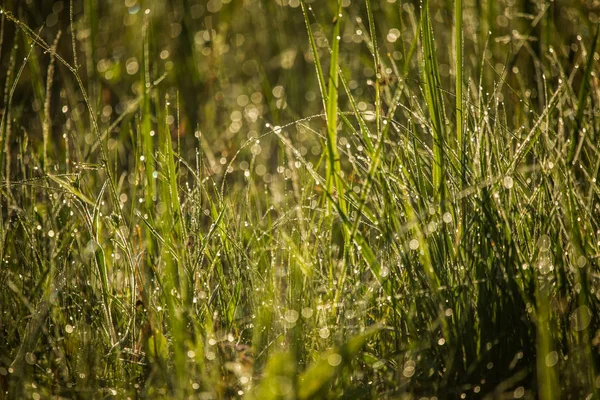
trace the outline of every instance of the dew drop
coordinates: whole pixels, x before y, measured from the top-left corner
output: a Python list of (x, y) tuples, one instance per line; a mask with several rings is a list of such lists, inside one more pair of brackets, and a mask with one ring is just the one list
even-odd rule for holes
[(574, 310), (570, 317), (571, 327), (576, 331), (582, 331), (586, 329), (590, 325), (592, 318), (592, 314), (588, 306), (583, 305)]
[(342, 361), (342, 356), (336, 353), (331, 353), (327, 358), (328, 364), (334, 367), (340, 365)]
[(34, 353), (30, 352), (27, 352), (25, 356), (25, 360), (28, 364), (33, 365), (36, 363), (37, 359), (37, 358)]
[(550, 248), (551, 243), (550, 238), (548, 235), (543, 235), (538, 238), (537, 245), (538, 246), (540, 250), (545, 251), (549, 250)]
[(293, 310), (287, 310), (285, 314), (285, 320), (289, 323), (294, 323), (298, 320), (299, 314), (297, 311)]
[(409, 242), (409, 246), (411, 250), (417, 250), (419, 247), (419, 241), (415, 239), (413, 239)]
[(308, 307), (306, 307), (301, 310), (302, 317), (306, 318), (310, 318), (313, 314), (314, 313), (312, 308)]
[(547, 367), (552, 367), (558, 363), (558, 353), (555, 351), (551, 351), (553, 352), (548, 353), (545, 358), (545, 363)]

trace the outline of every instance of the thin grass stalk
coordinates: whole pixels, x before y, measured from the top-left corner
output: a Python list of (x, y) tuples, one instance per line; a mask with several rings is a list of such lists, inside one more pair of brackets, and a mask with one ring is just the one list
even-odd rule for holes
[[(456, 121), (456, 130), (457, 150), (459, 154), (459, 158), (461, 178), (460, 191), (464, 190), (466, 183), (466, 158), (467, 148), (463, 141), (463, 112), (464, 114), (463, 104), (463, 13), (462, 0), (455, 0), (455, 85), (456, 97), (455, 95)], [(461, 215), (456, 219), (458, 222), (457, 243), (462, 237), (466, 212), (465, 205), (465, 201), (461, 199), (459, 207)]]
[(345, 215), (346, 207), (344, 197), (344, 189), (341, 174), (341, 164), (337, 146), (338, 95), (338, 64), (340, 45), (340, 30), (342, 15), (342, 0), (338, 0), (337, 13), (335, 19), (332, 37), (331, 56), (330, 62), (327, 103), (326, 109), (327, 127), (327, 147), (328, 151), (327, 186), (328, 193), (333, 193), (334, 187), (337, 192), (337, 200), (340, 209)]
[(456, 103), (456, 136), (461, 167), (461, 190), (464, 190), (466, 169), (465, 162), (466, 156), (463, 144), (463, 95), (462, 93), (463, 85), (463, 15), (462, 0), (455, 0), (455, 50), (456, 54), (455, 65), (455, 81), (456, 95), (455, 99)]
[[(16, 47), (13, 46), (10, 53), (9, 62), (6, 72), (5, 84), (3, 98), (3, 104), (4, 108), (0, 122), (0, 169), (2, 169), (3, 163), (5, 156), (5, 146), (3, 146), (8, 140), (8, 133), (10, 129), (10, 115), (11, 107), (10, 109), (11, 95), (11, 85), (16, 65)], [(6, 175), (6, 170), (4, 170), (5, 178), (7, 189), (10, 193), (10, 177)], [(3, 19), (5, 14), (3, 13)]]
[[(3, 139), (4, 141), (4, 149), (3, 154), (6, 158), (5, 165), (5, 182), (8, 192), (11, 193), (11, 188), (10, 184), (11, 180), (11, 151), (10, 144), (11, 140), (10, 136), (11, 132), (11, 112), (13, 96), (15, 92), (21, 76), (35, 47), (31, 46), (24, 60), (11, 83), (9, 79), (5, 80), (7, 85), (5, 88), (5, 108), (0, 125), (0, 144)], [(9, 71), (13, 72), (16, 65), (15, 59), (17, 46), (14, 46), (11, 55), (11, 60), (9, 63)], [(0, 168), (2, 163), (2, 159), (0, 155)], [(10, 91), (6, 91), (10, 84)]]
[(590, 82), (594, 65), (597, 61), (594, 60), (596, 48), (597, 48), (600, 35), (600, 23), (596, 29), (596, 33), (591, 47), (589, 51), (584, 76), (580, 85), (577, 103), (577, 112), (575, 120), (575, 126), (571, 140), (571, 144), (568, 158), (568, 162), (575, 165), (581, 148), (582, 142), (585, 136), (580, 133), (585, 132), (582, 128), (582, 124), (584, 119), (585, 111), (589, 95), (590, 87)]
[(69, 7), (69, 18), (71, 38), (71, 42), (73, 55), (73, 68), (78, 69), (77, 49), (76, 44), (76, 35), (74, 26), (73, 7), (73, 0), (70, 0)]
[(50, 138), (51, 123), (50, 110), (52, 87), (54, 78), (55, 64), (55, 56), (54, 56), (61, 34), (60, 29), (52, 46), (53, 53), (52, 51), (50, 55), (50, 60), (47, 72), (46, 89), (44, 104), (43, 122), (42, 126), (43, 144), (43, 167), (44, 171), (48, 172), (48, 155), (47, 155)]
[(5, 17), (3, 12), (2, 15), (0, 17), (0, 57), (2, 54), (2, 52), (4, 40), (4, 33)]
[(317, 49), (317, 45), (314, 36), (310, 22), (308, 14), (309, 7), (306, 6), (304, 0), (302, 0), (301, 5), (310, 45), (312, 55), (314, 60), (320, 92), (321, 92), (322, 100), (324, 109), (327, 109), (327, 99), (328, 99), (323, 70), (320, 61)]
[(146, 14), (142, 30), (142, 80), (142, 121), (141, 123), (144, 161), (147, 183), (147, 187), (145, 191), (145, 199), (146, 207), (150, 210), (156, 198), (156, 186), (153, 174), (155, 170), (154, 149), (154, 140), (152, 131), (150, 86), (151, 84), (149, 58), (149, 51), (148, 34), (149, 24), (147, 15)]
[(367, 12), (369, 27), (369, 34), (371, 41), (374, 65), (374, 70), (376, 71), (375, 88), (375, 110), (376, 132), (379, 140), (382, 140), (381, 133), (381, 120), (382, 116), (381, 114), (382, 110), (381, 103), (381, 81), (383, 77), (383, 67), (380, 61), (378, 51), (375, 26), (372, 9), (371, 1), (367, 0), (366, 3)]

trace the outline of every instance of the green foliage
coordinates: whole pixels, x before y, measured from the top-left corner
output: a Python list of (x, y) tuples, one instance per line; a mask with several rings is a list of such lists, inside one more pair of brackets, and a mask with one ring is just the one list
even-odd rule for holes
[(596, 398), (599, 390), (600, 309), (600, 217), (598, 134), (600, 127), (599, 15), (592, 2), (434, 0), (374, 2), (289, 0), (51, 1), (6, 0), (0, 7), (0, 257), (0, 398), (74, 397), (307, 399), (342, 398)]

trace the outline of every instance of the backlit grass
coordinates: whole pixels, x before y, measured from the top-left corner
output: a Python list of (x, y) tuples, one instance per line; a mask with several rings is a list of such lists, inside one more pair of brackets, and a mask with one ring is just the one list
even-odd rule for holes
[(0, 25), (0, 257), (0, 398), (225, 398), (274, 399), (597, 398), (600, 388), (599, 200), (600, 63), (599, 34), (600, 6), (593, 1), (491, 0), (422, 1), (176, 0), (5, 1), (1, 6)]

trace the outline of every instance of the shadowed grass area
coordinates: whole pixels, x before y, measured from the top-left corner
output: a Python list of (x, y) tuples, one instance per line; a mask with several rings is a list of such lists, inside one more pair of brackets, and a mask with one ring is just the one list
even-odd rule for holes
[(112, 0), (60, 1), (6, 0), (0, 7), (0, 258), (0, 398), (201, 398), (297, 399), (596, 398), (600, 390), (599, 203), (600, 59), (599, 36), (600, 6), (593, 1), (491, 0), (356, 1), (260, 0)]

